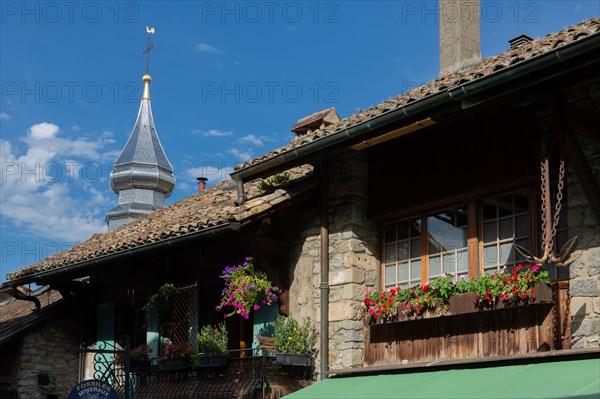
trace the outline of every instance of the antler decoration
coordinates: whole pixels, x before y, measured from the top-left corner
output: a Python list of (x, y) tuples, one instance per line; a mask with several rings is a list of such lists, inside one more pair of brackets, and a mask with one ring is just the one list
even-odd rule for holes
[(577, 235), (566, 242), (557, 255), (554, 254), (553, 245), (553, 240), (556, 234), (557, 225), (559, 221), (564, 183), (565, 164), (562, 158), (560, 164), (555, 210), (553, 218), (551, 212), (552, 207), (550, 189), (549, 164), (548, 156), (545, 156), (541, 163), (541, 195), (542, 203), (541, 207), (542, 215), (542, 224), (543, 256), (540, 258), (534, 256), (531, 252), (516, 244), (513, 244), (514, 249), (530, 263), (542, 266), (553, 262), (556, 266), (563, 267), (567, 266), (572, 263), (581, 255), (580, 251), (573, 252), (577, 242)]

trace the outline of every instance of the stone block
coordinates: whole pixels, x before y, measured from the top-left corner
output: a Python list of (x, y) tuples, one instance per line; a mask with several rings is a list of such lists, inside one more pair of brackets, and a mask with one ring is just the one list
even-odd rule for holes
[(596, 314), (600, 314), (600, 298), (597, 298), (593, 299), (593, 309)]
[(576, 317), (572, 322), (572, 324), (575, 329), (573, 332), (573, 336), (590, 336), (594, 334), (598, 334), (600, 331), (600, 319), (593, 319), (585, 318), (582, 320)]
[(334, 303), (330, 303), (329, 316), (330, 321), (337, 321), (350, 320), (354, 319), (358, 317), (358, 301), (339, 301)]
[(352, 283), (359, 284), (363, 284), (365, 280), (365, 271), (358, 269), (347, 269), (344, 270), (333, 272), (329, 274), (329, 284), (332, 286)]
[(571, 315), (583, 316), (592, 312), (592, 299), (588, 297), (572, 297), (570, 303)]
[(598, 278), (576, 278), (571, 281), (570, 293), (574, 297), (598, 297), (600, 294), (599, 282)]

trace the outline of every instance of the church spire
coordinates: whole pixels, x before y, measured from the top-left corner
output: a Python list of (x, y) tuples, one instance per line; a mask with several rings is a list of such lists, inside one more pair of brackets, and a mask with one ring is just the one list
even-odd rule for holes
[(150, 35), (154, 33), (154, 28), (147, 28), (148, 38), (148, 46), (143, 53), (146, 57), (146, 73), (143, 77), (144, 89), (135, 125), (123, 150), (113, 167), (110, 176), (110, 189), (119, 196), (118, 204), (106, 214), (109, 230), (115, 229), (133, 220), (142, 215), (164, 207), (165, 198), (170, 197), (175, 185), (175, 178), (172, 167), (167, 158), (158, 136), (154, 123), (150, 101), (150, 83), (152, 79), (148, 72), (149, 64), (149, 54), (154, 45), (150, 45)]

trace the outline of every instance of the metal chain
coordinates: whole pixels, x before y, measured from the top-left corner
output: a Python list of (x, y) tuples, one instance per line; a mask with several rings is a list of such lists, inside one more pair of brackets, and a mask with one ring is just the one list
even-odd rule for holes
[(561, 157), (560, 164), (559, 173), (559, 177), (557, 189), (555, 209), (555, 214), (554, 214), (552, 230), (551, 237), (554, 238), (556, 234), (556, 230), (559, 222), (562, 203), (563, 195), (564, 182), (565, 168), (565, 162), (563, 157)]
[(546, 224), (545, 215), (547, 207), (545, 196), (545, 191), (546, 193), (548, 183), (545, 178), (546, 173), (546, 162), (542, 161), (540, 165), (541, 165), (541, 213), (542, 217), (541, 220), (542, 238), (542, 242), (546, 245), (548, 238), (546, 235)]

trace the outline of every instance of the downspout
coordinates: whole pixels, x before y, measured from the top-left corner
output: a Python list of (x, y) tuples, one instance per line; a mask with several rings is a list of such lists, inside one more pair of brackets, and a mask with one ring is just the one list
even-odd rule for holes
[(233, 175), (235, 176), (232, 176), (237, 185), (237, 192), (238, 196), (234, 203), (236, 206), (240, 206), (244, 204), (245, 200), (245, 196), (244, 185), (242, 179), (237, 176)]
[(320, 264), (321, 268), (320, 273), (320, 310), (321, 314), (320, 327), (320, 380), (327, 378), (328, 366), (328, 349), (329, 339), (328, 335), (329, 321), (328, 315), (329, 307), (329, 286), (328, 282), (329, 262), (329, 234), (328, 211), (328, 175), (327, 160), (322, 160), (320, 164), (320, 186), (321, 184), (320, 203)]
[(41, 307), (41, 303), (37, 297), (33, 296), (26, 295), (19, 291), (15, 285), (10, 288), (10, 292), (13, 297), (18, 300), (22, 300), (29, 301), (34, 303), (36, 307), (34, 311), (39, 311)]

